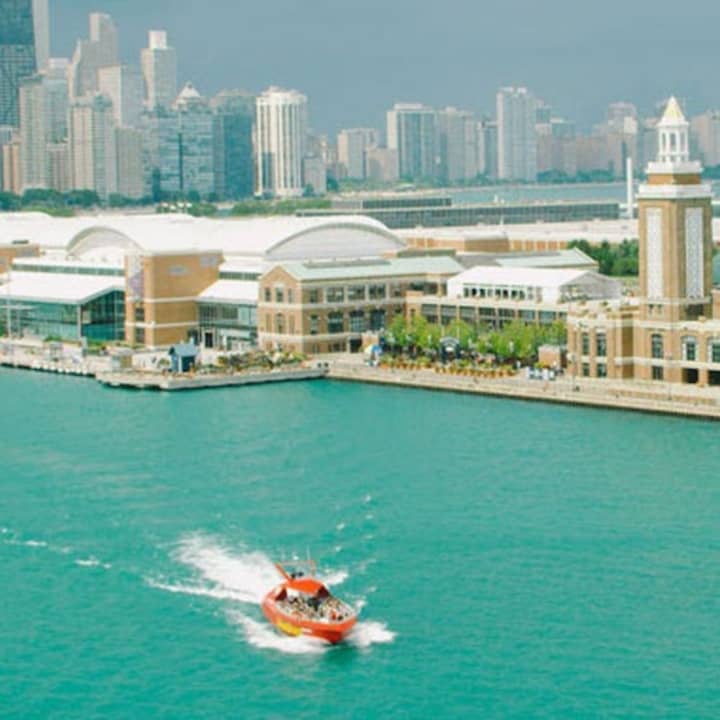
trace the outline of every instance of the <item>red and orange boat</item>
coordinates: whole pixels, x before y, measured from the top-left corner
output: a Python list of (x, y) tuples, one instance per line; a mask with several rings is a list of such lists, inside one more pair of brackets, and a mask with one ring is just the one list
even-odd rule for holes
[[(269, 621), (280, 630), (290, 636), (310, 636), (335, 644), (343, 640), (357, 621), (357, 611), (345, 602), (333, 596), (325, 584), (301, 571), (288, 572), (283, 565), (276, 563), (276, 567), (285, 580), (269, 592), (262, 601), (262, 608)], [(315, 563), (309, 562), (312, 572), (316, 572)]]

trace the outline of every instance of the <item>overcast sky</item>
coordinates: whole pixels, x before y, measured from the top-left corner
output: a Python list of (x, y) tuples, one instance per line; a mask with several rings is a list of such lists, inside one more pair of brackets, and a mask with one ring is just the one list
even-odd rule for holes
[(223, 88), (237, 87), (256, 92), (271, 84), (295, 88), (309, 95), (311, 125), (321, 132), (334, 132), (341, 127), (364, 126), (384, 127), (384, 111), (396, 101), (417, 101), (437, 106), (452, 105), (480, 112), (494, 113), (494, 93), (500, 85), (523, 84), (569, 119), (586, 128), (600, 119), (609, 101), (632, 100), (645, 112), (671, 93), (686, 99), (691, 113), (720, 105), (720, 2), (716, 0), (604, 0), (600, 3), (577, 0), (323, 0), (51, 0), (53, 53), (71, 55), (76, 38), (87, 36), (87, 13), (96, 10), (112, 14), (119, 28), (123, 60), (136, 63), (148, 29), (166, 29), (179, 55), (179, 81), (191, 80), (207, 96)]

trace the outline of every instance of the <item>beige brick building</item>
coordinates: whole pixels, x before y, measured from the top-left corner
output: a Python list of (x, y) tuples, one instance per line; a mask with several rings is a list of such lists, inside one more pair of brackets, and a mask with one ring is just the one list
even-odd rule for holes
[(720, 292), (712, 288), (712, 189), (701, 181), (701, 164), (689, 160), (688, 124), (677, 102), (672, 98), (658, 127), (658, 160), (649, 164), (647, 183), (641, 187), (639, 197), (640, 269), (640, 294), (636, 302), (577, 305), (568, 315), (568, 349), (572, 371), (579, 376), (621, 378), (720, 386)]

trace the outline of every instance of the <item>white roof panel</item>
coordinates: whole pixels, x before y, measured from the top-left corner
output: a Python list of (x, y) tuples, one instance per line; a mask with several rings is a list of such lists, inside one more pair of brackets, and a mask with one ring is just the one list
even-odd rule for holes
[(259, 283), (252, 281), (222, 280), (218, 280), (197, 296), (199, 301), (223, 303), (232, 303), (257, 304)]
[(124, 278), (111, 276), (76, 275), (48, 273), (12, 272), (8, 283), (0, 286), (0, 305), (4, 297), (8, 297), (13, 301), (43, 302), (67, 304), (83, 304), (110, 291), (124, 291)]

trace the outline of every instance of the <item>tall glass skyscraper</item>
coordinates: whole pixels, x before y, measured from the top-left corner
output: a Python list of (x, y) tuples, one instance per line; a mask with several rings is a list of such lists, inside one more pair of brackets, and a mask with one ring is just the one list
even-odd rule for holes
[(0, 125), (17, 127), (19, 123), (19, 88), (22, 80), (34, 74), (37, 69), (33, 15), (33, 0), (0, 0)]

